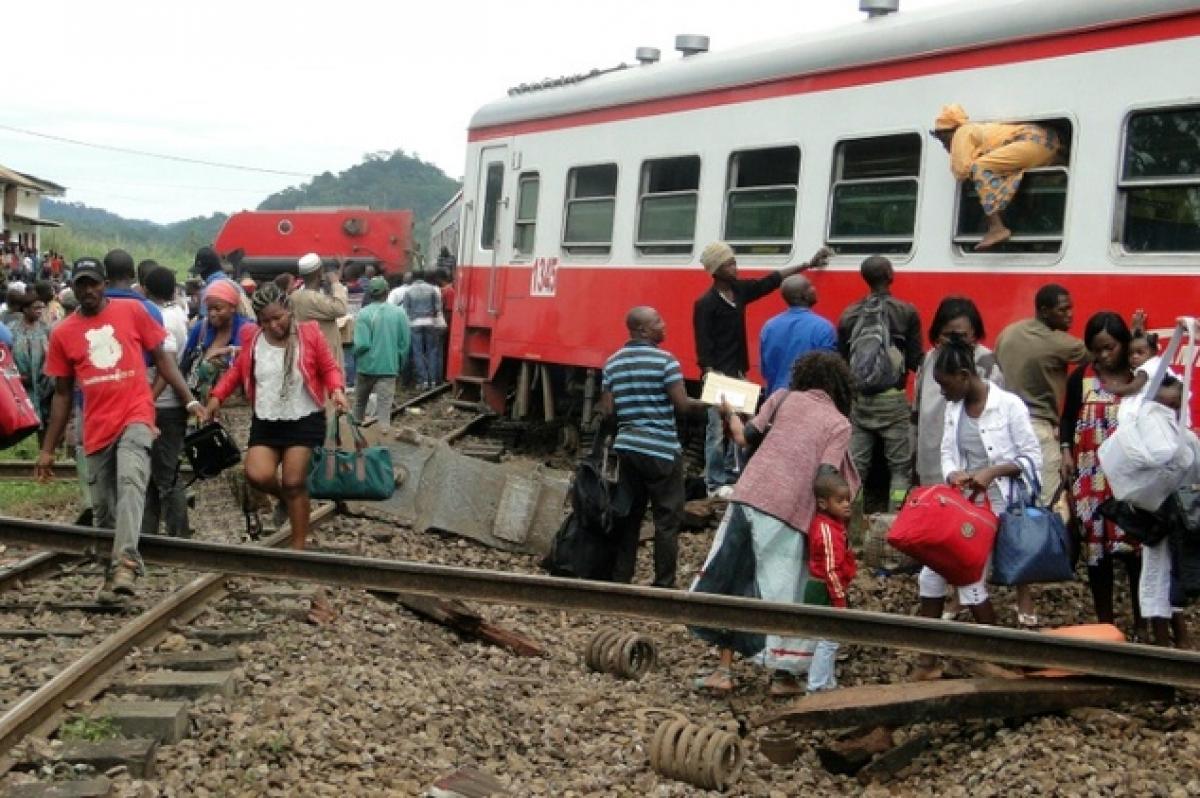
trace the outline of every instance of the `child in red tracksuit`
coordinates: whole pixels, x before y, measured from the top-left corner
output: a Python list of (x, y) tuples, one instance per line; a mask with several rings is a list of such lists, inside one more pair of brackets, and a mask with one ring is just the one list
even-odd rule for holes
[[(849, 584), (857, 573), (856, 562), (848, 541), (845, 524), (850, 520), (852, 498), (849, 486), (845, 479), (835, 472), (825, 472), (818, 475), (813, 487), (818, 508), (807, 535), (808, 580), (804, 593), (804, 602), (808, 604), (846, 608)], [(829, 640), (819, 640), (807, 675), (807, 692), (811, 693), (834, 689), (837, 685), (835, 669), (838, 642)]]

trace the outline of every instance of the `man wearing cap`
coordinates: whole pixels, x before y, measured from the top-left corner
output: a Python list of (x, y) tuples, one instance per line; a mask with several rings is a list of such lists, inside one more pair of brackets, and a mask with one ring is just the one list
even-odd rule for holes
[(323, 289), (323, 261), (317, 253), (308, 253), (298, 261), (301, 286), (290, 295), (291, 308), (297, 324), (307, 321), (317, 322), (339, 368), (343, 368), (341, 337), (338, 319), (348, 314), (348, 293), (335, 270), (328, 273), (328, 294)]
[[(713, 372), (742, 379), (750, 369), (745, 320), (746, 305), (765, 296), (779, 288), (785, 278), (807, 269), (823, 267), (832, 253), (826, 248), (819, 249), (809, 262), (783, 268), (759, 279), (739, 279), (735, 251), (726, 242), (712, 242), (701, 253), (701, 263), (713, 281), (712, 287), (695, 301), (693, 316), (693, 329), (699, 365), (703, 373)], [(717, 408), (709, 408), (705, 442), (705, 481), (710, 495), (726, 497), (732, 491), (728, 488), (736, 479), (733, 447), (726, 445), (721, 418)]]
[(369, 397), (373, 389), (377, 395), (376, 410), (380, 431), (390, 430), (391, 409), (395, 392), (396, 378), (409, 351), (410, 333), (407, 317), (402, 309), (386, 301), (390, 286), (384, 277), (372, 277), (368, 284), (367, 292), (371, 301), (358, 314), (354, 328), (353, 353), (357, 363), (357, 381), (355, 387), (355, 418), (364, 421)]
[(110, 604), (132, 595), (136, 578), (144, 569), (137, 547), (150, 473), (150, 451), (155, 434), (155, 407), (142, 353), (149, 352), (160, 375), (192, 414), (204, 422), (208, 415), (191, 394), (173, 358), (163, 347), (167, 333), (139, 303), (109, 299), (105, 296), (106, 276), (103, 264), (89, 257), (75, 263), (72, 282), (80, 309), (52, 329), (44, 371), (56, 380), (49, 425), (34, 469), (40, 482), (51, 479), (55, 453), (69, 418), (74, 388), (78, 385), (83, 395), (83, 432), (95, 526), (114, 529), (111, 564), (98, 600)]

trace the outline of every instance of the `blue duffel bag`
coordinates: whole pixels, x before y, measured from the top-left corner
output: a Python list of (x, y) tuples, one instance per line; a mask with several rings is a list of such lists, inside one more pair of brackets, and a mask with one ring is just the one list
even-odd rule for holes
[(1012, 479), (1007, 509), (999, 515), (999, 527), (993, 551), (991, 582), (1006, 585), (1068, 581), (1074, 579), (1074, 571), (1070, 538), (1066, 525), (1059, 515), (1049, 507), (1039, 506), (1040, 485), (1036, 471), (1029, 462), (1022, 464), (1030, 489), (1026, 488), (1025, 481), (1018, 477)]

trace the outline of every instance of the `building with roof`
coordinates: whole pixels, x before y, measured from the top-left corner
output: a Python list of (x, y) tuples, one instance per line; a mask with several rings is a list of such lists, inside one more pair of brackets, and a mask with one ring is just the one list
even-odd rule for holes
[(30, 249), (41, 251), (40, 230), (45, 227), (59, 227), (61, 223), (40, 217), (40, 201), (43, 196), (63, 196), (66, 191), (65, 187), (51, 181), (16, 171), (0, 165), (0, 190), (3, 196), (2, 223), (0, 230), (0, 243), (18, 244)]

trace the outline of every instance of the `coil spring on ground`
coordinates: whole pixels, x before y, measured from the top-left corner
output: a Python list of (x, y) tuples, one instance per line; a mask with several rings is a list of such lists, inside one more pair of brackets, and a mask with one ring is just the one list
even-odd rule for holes
[(625, 678), (639, 680), (655, 666), (657, 659), (657, 648), (655, 642), (650, 638), (637, 634), (608, 629), (598, 632), (589, 642), (585, 655), (585, 662), (592, 670), (608, 673)]
[(737, 780), (746, 760), (746, 749), (737, 733), (716, 725), (699, 725), (686, 720), (670, 719), (660, 724), (650, 744), (649, 753), (651, 768), (667, 778), (684, 781), (702, 789), (725, 790)]

